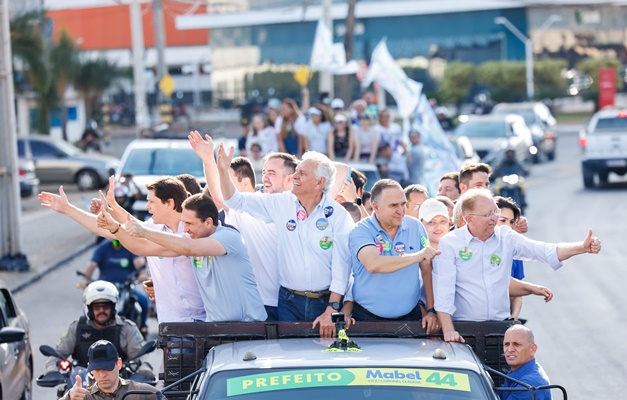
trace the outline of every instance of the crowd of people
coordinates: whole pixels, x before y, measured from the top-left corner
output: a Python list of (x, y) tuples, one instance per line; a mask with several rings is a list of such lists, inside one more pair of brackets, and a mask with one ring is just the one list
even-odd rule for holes
[(242, 132), (238, 145), (240, 154), (250, 159), (257, 174), (261, 173), (262, 166), (261, 159), (266, 155), (278, 151), (288, 153), (299, 158), (307, 151), (315, 151), (325, 155), (333, 161), (349, 162), (353, 163), (364, 162), (378, 166), (382, 176), (396, 180), (405, 185), (411, 183), (422, 183), (422, 170), (424, 165), (425, 151), (420, 141), (420, 133), (413, 129), (409, 134), (409, 144), (403, 140), (403, 131), (388, 109), (379, 110), (374, 92), (366, 91), (360, 99), (347, 106), (342, 99), (323, 97), (319, 102), (310, 105), (309, 92), (305, 87), (301, 106), (295, 101), (288, 98), (281, 101), (275, 98), (269, 100), (265, 112), (254, 114), (251, 119), (243, 118), (241, 122)]
[[(342, 311), (348, 316), (347, 327), (358, 321), (395, 320), (420, 320), (427, 333), (442, 332), (445, 341), (465, 341), (455, 329), (455, 321), (518, 320), (524, 295), (539, 295), (549, 302), (553, 294), (548, 288), (524, 281), (523, 261), (541, 261), (558, 270), (565, 260), (579, 254), (600, 252), (602, 242), (589, 231), (581, 242), (551, 244), (526, 238), (527, 222), (516, 203), (508, 198), (494, 197), (489, 190), (491, 169), (486, 163), (471, 164), (442, 175), (437, 195), (432, 196), (406, 166), (421, 156), (414, 148), (421, 145), (417, 131), (410, 134), (411, 143), (404, 144), (399, 130), (386, 110), (378, 111), (376, 124), (367, 95), (344, 112), (344, 104), (334, 99), (329, 106), (313, 105), (305, 118), (290, 98), (269, 108), (268, 116), (255, 115), (241, 151), (254, 157), (234, 156), (234, 148), (215, 147), (212, 138), (194, 131), (188, 136), (192, 147), (203, 163), (207, 184), (204, 190), (191, 178), (165, 177), (148, 184), (147, 209), (153, 218), (145, 222), (133, 218), (116, 200), (112, 178), (107, 193), (94, 201), (91, 213), (70, 204), (61, 186), (58, 194), (43, 191), (39, 196), (43, 206), (66, 215), (102, 237), (117, 241), (132, 254), (146, 257), (154, 289), (149, 294), (156, 304), (159, 322), (232, 321), (310, 321), (323, 338), (336, 335), (331, 313)], [(380, 157), (388, 158), (387, 177), (375, 182), (370, 192), (365, 192), (366, 177), (348, 166), (343, 161), (363, 160), (372, 163)], [(257, 177), (255, 163), (261, 164), (262, 190), (256, 190)], [(405, 162), (405, 174), (394, 169)]]

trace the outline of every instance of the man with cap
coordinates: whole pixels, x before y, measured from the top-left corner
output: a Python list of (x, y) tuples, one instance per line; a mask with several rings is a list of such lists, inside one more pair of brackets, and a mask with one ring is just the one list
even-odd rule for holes
[(60, 400), (115, 400), (122, 399), (125, 394), (130, 391), (144, 391), (146, 394), (138, 394), (126, 396), (125, 399), (132, 400), (161, 400), (167, 398), (151, 385), (120, 378), (119, 372), (122, 367), (122, 360), (118, 355), (116, 348), (111, 342), (104, 340), (99, 340), (90, 346), (88, 353), (89, 362), (88, 366), (88, 370), (93, 376), (95, 380), (94, 384), (86, 389), (82, 387), (82, 380), (79, 374), (76, 377), (76, 383)]
[[(433, 333), (439, 329), (434, 307), (434, 302), (431, 282), (432, 260), (437, 251), (429, 246), (426, 232), (422, 224), (416, 219), (405, 215), (406, 198), (402, 188), (398, 182), (388, 179), (381, 179), (372, 187), (372, 197), (373, 213), (370, 217), (360, 221), (350, 234), (349, 241), (354, 281), (352, 288), (353, 316), (356, 320), (421, 320), (428, 333)], [(421, 310), (420, 301), (423, 286), (426, 299), (427, 310)]]

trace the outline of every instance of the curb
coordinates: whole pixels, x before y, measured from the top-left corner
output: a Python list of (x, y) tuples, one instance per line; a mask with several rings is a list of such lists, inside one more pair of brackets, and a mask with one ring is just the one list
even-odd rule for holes
[(47, 267), (43, 267), (41, 271), (30, 277), (25, 281), (19, 284), (15, 287), (11, 288), (11, 292), (15, 294), (28, 287), (41, 279), (50, 272), (54, 271), (76, 258), (83, 254), (90, 249), (96, 246), (93, 240), (91, 243), (86, 244), (79, 248), (72, 254), (58, 261)]

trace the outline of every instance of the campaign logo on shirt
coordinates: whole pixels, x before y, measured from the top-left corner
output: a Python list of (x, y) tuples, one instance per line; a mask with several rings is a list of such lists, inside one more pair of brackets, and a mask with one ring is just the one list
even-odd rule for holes
[(394, 249), (398, 254), (403, 255), (405, 252), (406, 247), (405, 247), (404, 243), (400, 242), (398, 242), (394, 245)]
[(377, 248), (378, 250), (380, 256), (383, 252), (383, 247), (381, 242), (377, 242), (376, 245)]
[(120, 259), (120, 266), (123, 268), (127, 268), (129, 265), (129, 260), (126, 258), (122, 258), (124, 259)]
[(383, 251), (386, 252), (387, 252), (391, 251), (392, 247), (392, 243), (386, 240), (385, 239), (382, 243)]
[(297, 219), (301, 221), (304, 221), (306, 218), (306, 214), (305, 210), (299, 210), (297, 213)]
[(193, 266), (198, 269), (203, 268), (204, 264), (203, 259), (205, 257), (200, 256), (196, 256), (194, 257), (193, 258)]
[(459, 255), (461, 259), (466, 261), (471, 259), (472, 255), (472, 253), (468, 247), (465, 247), (459, 250)]
[(425, 236), (421, 236), (420, 238), (420, 242), (422, 246), (422, 247), (426, 247), (430, 245), (428, 238)]
[(296, 221), (292, 219), (286, 223), (286, 227), (288, 231), (294, 231), (296, 228)]
[(332, 247), (333, 242), (332, 238), (328, 236), (325, 236), (320, 239), (320, 246), (323, 250), (327, 250)]
[(321, 218), (316, 221), (316, 225), (317, 229), (322, 230), (323, 230), (327, 229), (328, 225), (328, 220), (324, 218)]
[(502, 261), (501, 257), (496, 254), (492, 254), (490, 258), (490, 263), (492, 267), (499, 267)]
[(326, 218), (330, 217), (333, 213), (334, 210), (332, 206), (328, 206), (324, 208), (324, 214)]

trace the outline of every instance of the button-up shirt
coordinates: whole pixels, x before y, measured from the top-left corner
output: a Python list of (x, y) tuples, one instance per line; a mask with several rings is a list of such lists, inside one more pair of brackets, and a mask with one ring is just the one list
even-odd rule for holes
[[(155, 300), (159, 323), (168, 322), (192, 322), (205, 319), (205, 312), (197, 283), (194, 276), (192, 263), (189, 258), (184, 256), (174, 257), (163, 257), (149, 256), (147, 261), (155, 292)], [(149, 228), (171, 233), (173, 232), (164, 224), (155, 224), (151, 219), (144, 224)], [(184, 223), (180, 222), (176, 233), (184, 234)]]
[(509, 288), (512, 260), (538, 261), (548, 263), (555, 271), (562, 266), (557, 255), (557, 245), (531, 240), (505, 226), (497, 226), (492, 236), (484, 242), (473, 236), (468, 229), (467, 225), (444, 236), (439, 243), (441, 254), (435, 257), (433, 263), (433, 280), (435, 299), (435, 310), (452, 315), (453, 320), (479, 321), (488, 320), (503, 320), (509, 317)]
[(276, 223), (278, 238), (278, 260), (280, 276), (280, 284), (284, 287), (301, 291), (316, 291), (329, 290), (344, 295), (347, 289), (350, 272), (350, 255), (348, 247), (348, 235), (354, 223), (347, 211), (337, 202), (325, 195), (309, 216), (294, 194), (289, 192), (271, 194), (251, 193), (241, 193), (236, 191), (225, 203), (230, 209), (241, 210), (263, 220)]
[(359, 251), (368, 246), (376, 246), (382, 256), (400, 256), (406, 253), (414, 253), (420, 251), (428, 241), (427, 234), (421, 222), (415, 218), (406, 215), (393, 239), (381, 227), (374, 213), (368, 218), (360, 221), (350, 234), (349, 244), (351, 253), (354, 282), (352, 288), (352, 294), (354, 301), (370, 312), (380, 317), (387, 318), (397, 318), (407, 314), (417, 305), (421, 295), (422, 281), (419, 263), (415, 263), (392, 273), (370, 273), (358, 258)]

